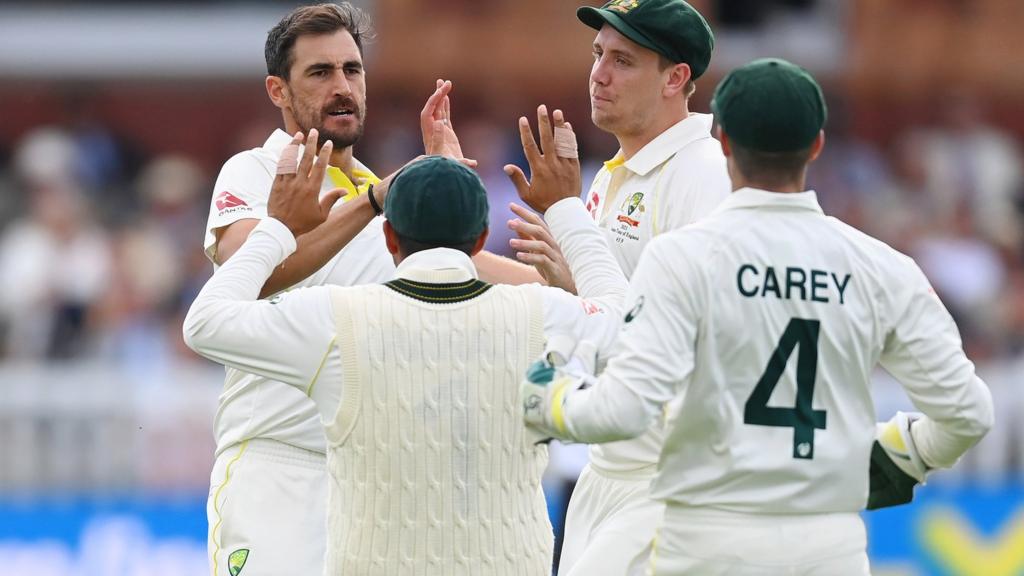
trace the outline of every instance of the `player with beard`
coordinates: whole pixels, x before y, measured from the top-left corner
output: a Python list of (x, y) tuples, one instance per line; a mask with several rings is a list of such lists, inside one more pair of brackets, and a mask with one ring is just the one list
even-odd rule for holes
[[(266, 88), (271, 101), (281, 110), (285, 129), (274, 130), (262, 147), (239, 153), (225, 163), (216, 181), (204, 246), (207, 255), (218, 267), (233, 255), (267, 212), (267, 202), (280, 158), (297, 131), (307, 135), (306, 145), (315, 146), (322, 137), (329, 164), (321, 191), (321, 203), (336, 206), (325, 223), (297, 239), (297, 250), (276, 269), (262, 288), (261, 297), (294, 287), (326, 284), (349, 285), (390, 281), (396, 268), (384, 242), (380, 204), (385, 187), (373, 172), (354, 157), (352, 147), (362, 135), (366, 111), (366, 86), (361, 47), (369, 32), (368, 16), (346, 3), (299, 7), (269, 31), (265, 49), (267, 68)], [(313, 401), (297, 388), (229, 368), (214, 424), (216, 455), (208, 501), (209, 555), (213, 576), (236, 575), (245, 567), (245, 576), (322, 573), (326, 542), (327, 483), (324, 436)], [(427, 152), (462, 158), (449, 118), (451, 82), (440, 82), (420, 115)]]

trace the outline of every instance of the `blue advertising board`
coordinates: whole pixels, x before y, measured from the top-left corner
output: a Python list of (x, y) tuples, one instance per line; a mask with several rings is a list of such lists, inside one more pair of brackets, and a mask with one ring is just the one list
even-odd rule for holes
[[(178, 497), (37, 499), (21, 501), (0, 501), (0, 576), (192, 576), (206, 574), (206, 527), (205, 494)], [(968, 486), (948, 487), (931, 485), (919, 489), (914, 504), (864, 514), (869, 534), (869, 551), (874, 576), (1024, 576), (1024, 487), (1017, 485), (981, 488)]]
[(1017, 485), (1003, 485), (998, 487), (944, 486), (928, 486), (918, 488), (913, 504), (865, 513), (869, 537), (869, 554), (875, 576), (1024, 576), (1024, 487)]

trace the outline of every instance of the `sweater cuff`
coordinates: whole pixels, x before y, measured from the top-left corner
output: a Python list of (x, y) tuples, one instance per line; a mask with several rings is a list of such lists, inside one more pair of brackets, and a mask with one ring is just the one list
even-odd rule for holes
[(255, 226), (250, 234), (263, 233), (268, 235), (276, 241), (281, 248), (283, 253), (281, 259), (282, 261), (296, 251), (297, 246), (295, 237), (292, 233), (283, 223), (276, 219), (271, 217), (264, 218)]

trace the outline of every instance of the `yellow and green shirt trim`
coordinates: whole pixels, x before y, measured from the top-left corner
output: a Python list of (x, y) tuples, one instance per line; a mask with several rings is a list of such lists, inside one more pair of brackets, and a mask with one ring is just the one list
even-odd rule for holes
[(340, 188), (348, 191), (342, 198), (342, 202), (347, 202), (361, 195), (366, 193), (370, 186), (378, 184), (381, 180), (370, 171), (357, 168), (352, 170), (352, 175), (360, 184), (355, 184), (349, 176), (338, 167), (328, 166), (327, 171), (327, 175), (331, 182), (336, 188)]

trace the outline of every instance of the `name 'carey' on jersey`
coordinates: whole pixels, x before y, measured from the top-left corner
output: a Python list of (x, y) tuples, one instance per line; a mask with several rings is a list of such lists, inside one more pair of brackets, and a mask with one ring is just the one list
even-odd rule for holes
[(825, 303), (836, 301), (841, 305), (845, 303), (844, 295), (852, 275), (848, 273), (838, 273), (815, 269), (805, 269), (801, 267), (785, 267), (761, 266), (747, 263), (741, 265), (738, 269), (736, 277), (737, 288), (742, 295), (749, 298), (760, 297), (765, 298), (810, 300)]

